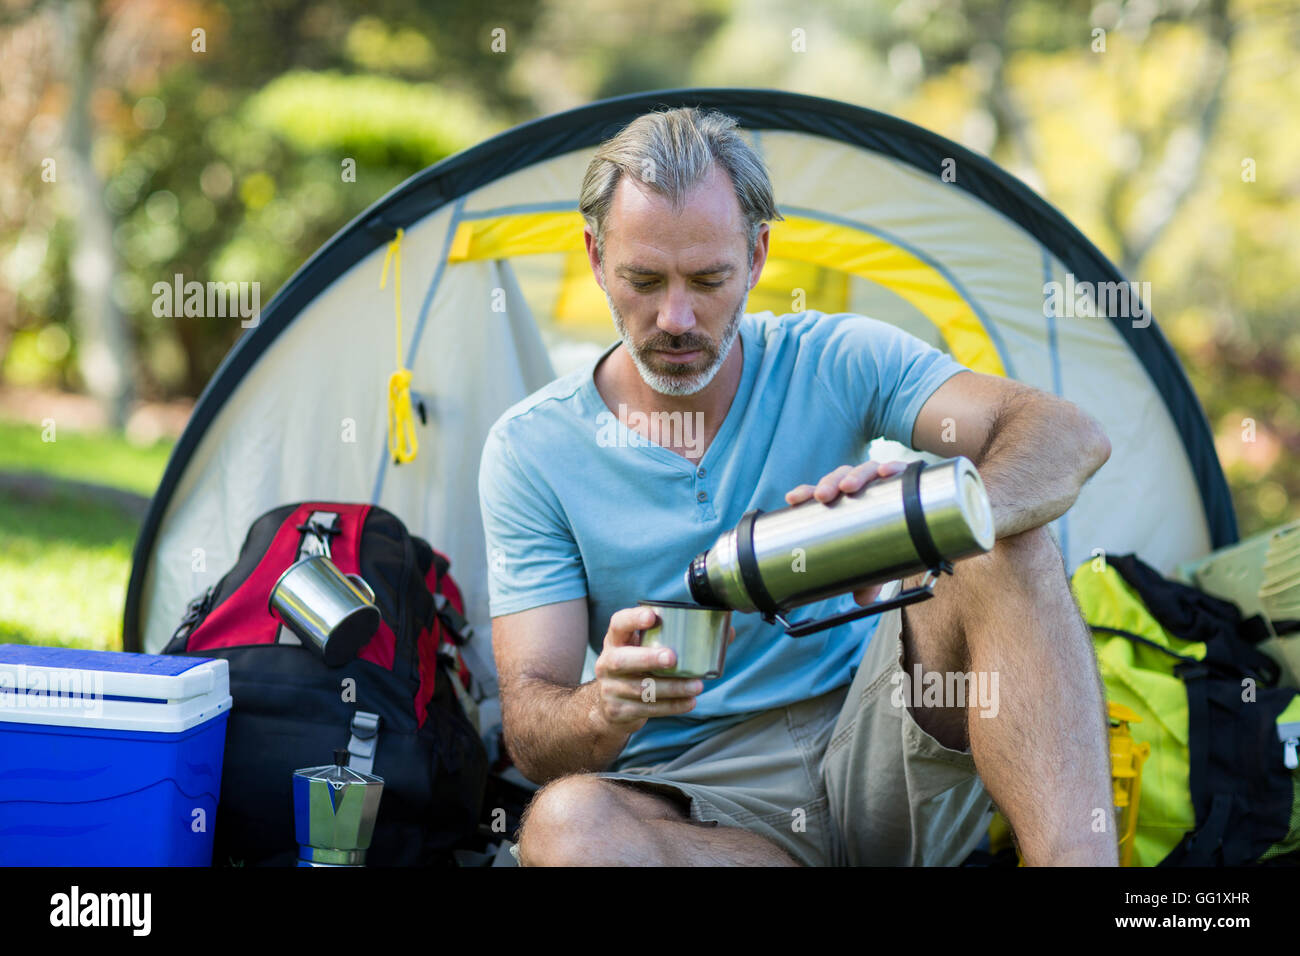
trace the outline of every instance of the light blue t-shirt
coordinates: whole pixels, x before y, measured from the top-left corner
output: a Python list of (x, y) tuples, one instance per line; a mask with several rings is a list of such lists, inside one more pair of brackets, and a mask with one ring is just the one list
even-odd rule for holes
[[(590, 646), (599, 654), (611, 615), (644, 599), (691, 601), (683, 576), (691, 560), (755, 507), (768, 511), (785, 507), (784, 493), (802, 483), (814, 483), (838, 466), (866, 461), (866, 446), (879, 435), (910, 446), (915, 416), (936, 387), (966, 367), (893, 325), (858, 315), (808, 312), (778, 316), (768, 312), (742, 316), (736, 348), (744, 349), (741, 381), (724, 421), (699, 465), (623, 426), (601, 397), (592, 378), (598, 360), (547, 385), (506, 411), (490, 430), (481, 458), (479, 489), (489, 563), (490, 612), (494, 617), (585, 596), (588, 600)], [(758, 712), (811, 698), (848, 683), (877, 624), (874, 616), (797, 639), (753, 613), (731, 615), (737, 637), (728, 649), (723, 677), (706, 683), (689, 715), (653, 718), (633, 735), (611, 770), (657, 763)], [(857, 607), (849, 594), (795, 609), (791, 619), (804, 620)]]

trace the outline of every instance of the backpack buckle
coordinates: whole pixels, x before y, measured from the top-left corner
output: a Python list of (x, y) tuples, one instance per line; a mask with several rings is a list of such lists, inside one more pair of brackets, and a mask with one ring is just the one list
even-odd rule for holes
[(180, 638), (188, 639), (201, 619), (207, 614), (210, 609), (217, 585), (211, 585), (202, 594), (198, 595), (188, 603), (184, 617), (173, 634), (171, 640), (174, 641)]

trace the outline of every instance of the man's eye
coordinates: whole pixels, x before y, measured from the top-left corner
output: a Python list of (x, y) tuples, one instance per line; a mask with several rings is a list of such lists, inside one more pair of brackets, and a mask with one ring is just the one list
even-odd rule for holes
[[(647, 280), (635, 280), (629, 279), (628, 282), (633, 288), (642, 291), (646, 291), (658, 285), (658, 280), (653, 279)], [(696, 280), (697, 286), (712, 289), (720, 288), (724, 285), (726, 280), (710, 281)]]

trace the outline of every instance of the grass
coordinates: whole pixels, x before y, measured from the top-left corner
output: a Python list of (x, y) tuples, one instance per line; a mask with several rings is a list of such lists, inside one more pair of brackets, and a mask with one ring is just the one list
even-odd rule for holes
[(44, 442), (40, 426), (0, 421), (0, 471), (34, 471), (54, 476), (107, 485), (151, 496), (158, 485), (171, 449), (171, 443), (166, 441), (144, 447), (133, 445), (117, 434), (104, 432), (75, 432), (61, 426), (56, 432), (54, 441)]
[[(118, 506), (62, 490), (36, 496), (0, 490), (0, 642), (71, 646), (94, 649), (120, 649), (122, 613), (138, 521)], [(0, 421), (0, 471), (29, 472), (115, 487), (147, 496), (157, 487), (170, 450), (169, 442), (141, 448), (112, 433), (78, 433), (60, 427), (53, 442), (43, 442), (40, 426)]]

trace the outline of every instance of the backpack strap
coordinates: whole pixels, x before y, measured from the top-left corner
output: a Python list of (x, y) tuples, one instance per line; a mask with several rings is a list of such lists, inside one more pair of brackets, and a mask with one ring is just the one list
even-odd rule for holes
[(359, 710), (354, 713), (350, 726), (351, 736), (347, 748), (350, 755), (349, 767), (367, 774), (372, 774), (377, 747), (379, 729), (381, 722), (380, 716), (374, 713)]
[[(324, 511), (313, 511), (305, 523), (296, 527), (301, 536), (298, 550), (294, 559), (295, 562), (314, 555), (332, 556), (330, 543), (332, 536), (341, 533), (338, 527), (339, 513)], [(279, 624), (274, 643), (278, 644), (301, 645), (301, 641), (297, 635), (283, 624)]]
[(1195, 658), (1181, 655), (1167, 647), (1151, 639), (1127, 630), (1088, 623), (1091, 632), (1120, 636), (1132, 641), (1152, 648), (1166, 655), (1186, 663), (1201, 663)]
[[(478, 703), (469, 691), (463, 685), (456, 666), (457, 662), (446, 656), (442, 656), (443, 666), (453, 691), (464, 712), (476, 731), (481, 732), (479, 710)], [(453, 648), (458, 655), (459, 651)]]
[[(1209, 791), (1209, 761), (1210, 739), (1208, 692), (1206, 681), (1208, 670), (1204, 665), (1183, 662), (1174, 668), (1175, 672), (1183, 681), (1186, 689), (1188, 708), (1189, 771), (1188, 776), (1189, 789), (1196, 815), (1197, 826), (1187, 843), (1188, 850), (1195, 848), (1199, 857), (1203, 857), (1220, 843), (1206, 828), (1210, 820), (1211, 799)], [(1225, 815), (1219, 828), (1219, 839), (1227, 822)]]
[(494, 670), (476, 648), (474, 628), (462, 612), (458, 610), (442, 590), (442, 578), (449, 574), (450, 560), (422, 539), (414, 538), (429, 551), (431, 561), (430, 568), (434, 573), (434, 587), (430, 589), (433, 597), (435, 623), (441, 624), (451, 641), (440, 641), (438, 653), (446, 668), (459, 697), (465, 689), (461, 683), (458, 672), (462, 662), (471, 676), (471, 687), (462, 703), (467, 713), (477, 712), (477, 704), (485, 698), (499, 696)]
[(1187, 834), (1158, 866), (1216, 866), (1229, 862), (1222, 858), (1223, 841), (1232, 815), (1232, 795), (1228, 793), (1211, 793), (1209, 760), (1211, 740), (1208, 688), (1209, 669), (1203, 662), (1183, 662), (1175, 666), (1175, 672), (1184, 682), (1188, 701), (1189, 790), (1195, 812), (1196, 828)]
[(183, 653), (189, 636), (208, 613), (212, 606), (214, 595), (218, 585), (214, 584), (188, 603), (184, 617), (170, 639), (163, 653)]
[(1162, 867), (1183, 866), (1215, 866), (1227, 863), (1218, 857), (1230, 819), (1232, 800), (1229, 794), (1215, 794), (1211, 801), (1210, 812), (1204, 823), (1195, 830), (1186, 834), (1178, 846), (1156, 866)]
[(464, 645), (472, 639), (474, 632), (468, 620), (459, 612), (442, 591), (436, 591), (433, 596), (436, 612), (438, 616), (451, 632), (456, 645)]

